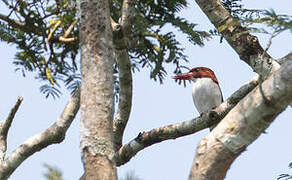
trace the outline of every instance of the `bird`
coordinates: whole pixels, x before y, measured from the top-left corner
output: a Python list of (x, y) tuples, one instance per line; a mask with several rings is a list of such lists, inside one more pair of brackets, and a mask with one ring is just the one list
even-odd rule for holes
[[(203, 113), (204, 113), (215, 108), (223, 102), (223, 97), (222, 92), (220, 88), (219, 83), (216, 77), (214, 72), (210, 69), (206, 67), (194, 67), (196, 68), (192, 68), (189, 72), (181, 74), (179, 74), (173, 77), (173, 79), (178, 80), (190, 80), (193, 82), (192, 93), (193, 101), (195, 106), (197, 110), (200, 114), (201, 117)], [(210, 131), (216, 126), (215, 124), (214, 126), (210, 127)]]

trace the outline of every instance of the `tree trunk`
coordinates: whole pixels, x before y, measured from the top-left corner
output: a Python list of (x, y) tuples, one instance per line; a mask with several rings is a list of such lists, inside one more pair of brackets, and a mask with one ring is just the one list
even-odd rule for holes
[(81, 64), (82, 77), (81, 96), (81, 141), (82, 159), (84, 164), (85, 172), (84, 176), (86, 180), (112, 180), (117, 179), (115, 163), (113, 159), (114, 155), (113, 144), (112, 126), (113, 114), (113, 104), (114, 100), (113, 91), (113, 56), (112, 33), (110, 22), (110, 18), (109, 5), (107, 0), (90, 0), (78, 0), (78, 15), (80, 20), (79, 33), (82, 63)]

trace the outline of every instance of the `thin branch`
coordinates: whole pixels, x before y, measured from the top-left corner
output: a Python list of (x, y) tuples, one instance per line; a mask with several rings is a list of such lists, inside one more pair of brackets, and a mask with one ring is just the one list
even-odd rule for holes
[(15, 104), (12, 109), (11, 109), (9, 114), (6, 120), (5, 121), (0, 123), (0, 161), (2, 161), (4, 160), (7, 148), (7, 136), (9, 129), (11, 126), (13, 120), (17, 111), (23, 100), (23, 97), (19, 96)]
[(268, 41), (267, 46), (264, 50), (264, 54), (266, 54), (270, 47), (272, 43), (272, 39), (276, 36), (275, 34), (276, 32), (276, 28), (270, 35), (270, 37)]
[(12, 26), (13, 27), (21, 30), (29, 34), (33, 33), (40, 36), (43, 36), (42, 31), (38, 30), (40, 29), (35, 27), (31, 27), (27, 25), (26, 24), (26, 23), (19, 21), (11, 19), (6, 16), (2, 14), (0, 14), (0, 19), (8, 23), (8, 25)]
[(121, 147), (114, 157), (116, 157), (116, 161), (117, 167), (126, 163), (140, 151), (145, 148), (157, 143), (167, 140), (174, 139), (188, 135), (193, 134), (201, 130), (209, 127), (219, 122), (235, 105), (253, 89), (258, 85), (258, 76), (247, 83), (234, 93), (224, 102), (215, 109), (201, 116), (191, 120), (169, 125), (165, 126), (143, 133), (139, 134), (137, 137)]
[(292, 59), (281, 66), (282, 67), (271, 75), (261, 84), (262, 90), (258, 86), (235, 106), (217, 126), (213, 131), (200, 141), (197, 149), (196, 156), (193, 162), (192, 170), (190, 174), (189, 180), (211, 180), (209, 179), (223, 180), (227, 171), (232, 163), (240, 154), (243, 151), (264, 132), (273, 121), (292, 101)]
[(76, 115), (79, 109), (80, 103), (80, 90), (78, 89), (69, 100), (62, 113), (54, 124), (44, 131), (32, 137), (27, 140), (13, 151), (4, 162), (0, 164), (0, 179), (3, 180), (7, 179), (22, 162), (30, 156), (35, 153), (39, 151), (52, 144), (59, 143), (63, 141), (66, 133), (68, 129)]
[(7, 0), (2, 0), (9, 8), (11, 6), (8, 2)]
[(21, 29), (25, 27), (25, 23), (11, 19), (6, 16), (7, 15), (0, 14), (0, 19), (6, 22), (10, 25), (16, 28), (20, 28)]
[(1, 125), (0, 134), (2, 136), (7, 136), (7, 134), (11, 125), (12, 122), (18, 109), (21, 104), (23, 100), (23, 97), (19, 96), (15, 104), (12, 109), (11, 109), (9, 114), (7, 118), (4, 122), (2, 126)]
[[(8, 25), (12, 26), (13, 27), (21, 30), (29, 34), (33, 33), (39, 36), (43, 36), (46, 35), (41, 33), (44, 32), (38, 29), (40, 28), (37, 28), (31, 27), (27, 25), (23, 22), (11, 19), (6, 16), (7, 15), (0, 14), (0, 20), (2, 20), (8, 23)], [(74, 42), (78, 40), (78, 38), (77, 37), (73, 37), (67, 38), (69, 37), (61, 36), (56, 38), (52, 37), (52, 34), (51, 34), (48, 36), (48, 40), (51, 40), (53, 42), (65, 42), (63, 43)], [(70, 28), (68, 28), (65, 33), (65, 36), (70, 30)], [(69, 26), (72, 28), (74, 27)], [(55, 33), (53, 32), (52, 32), (51, 33)]]

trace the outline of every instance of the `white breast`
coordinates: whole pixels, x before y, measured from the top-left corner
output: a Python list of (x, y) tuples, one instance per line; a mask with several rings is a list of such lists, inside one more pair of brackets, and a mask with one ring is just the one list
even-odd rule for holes
[(212, 109), (222, 103), (222, 94), (220, 88), (217, 83), (215, 83), (212, 79), (208, 78), (199, 78), (194, 80), (192, 92), (193, 98), (193, 99), (195, 106), (200, 114), (202, 114), (202, 113)]

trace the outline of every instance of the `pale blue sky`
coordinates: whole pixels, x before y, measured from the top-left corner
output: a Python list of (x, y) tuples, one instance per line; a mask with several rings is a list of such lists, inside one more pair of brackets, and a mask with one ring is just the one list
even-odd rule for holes
[[(40, 83), (30, 75), (25, 78), (19, 73), (14, 72), (15, 68), (12, 64), (15, 48), (1, 42), (0, 46), (1, 62), (0, 79), (2, 83), (0, 111), (0, 120), (5, 119), (10, 109), (14, 104), (19, 95), (23, 96), (24, 100), (10, 130), (8, 140), (8, 153), (29, 137), (45, 129), (54, 122), (61, 112), (70, 94), (65, 94), (59, 100), (47, 99), (39, 92)], [(149, 71), (142, 71), (134, 74), (133, 109), (125, 134), (124, 143), (137, 136), (139, 132), (150, 130), (165, 125), (191, 119), (198, 116), (193, 104), (191, 96), (191, 84), (187, 84), (186, 88), (179, 86), (171, 79), (172, 74), (170, 70), (163, 86), (149, 79)], [(287, 108), (272, 124), (264, 135), (260, 136), (258, 140), (247, 148), (245, 152), (233, 163), (227, 174), (226, 180), (266, 179), (275, 179), (281, 173), (289, 172), (287, 166), (292, 160), (292, 147), (290, 140), (292, 108)], [(198, 141), (207, 134), (209, 130), (205, 130), (196, 134), (177, 139), (164, 142), (154, 145), (140, 152), (128, 163), (118, 169), (118, 174), (123, 177), (126, 172), (133, 170), (137, 176), (144, 180), (168, 180), (187, 179)], [(237, 55), (225, 41), (221, 45), (218, 38), (207, 42), (204, 48), (191, 45), (183, 36), (178, 36), (182, 41), (190, 60), (189, 67), (202, 66), (209, 67), (215, 71), (225, 99), (255, 75), (249, 66), (239, 59)], [(60, 144), (51, 146), (35, 154), (25, 161), (11, 176), (10, 180), (31, 179), (44, 179), (43, 174), (45, 170), (43, 162), (61, 168), (66, 180), (78, 179), (82, 173), (79, 145), (79, 115), (68, 130), (65, 141)], [(278, 12), (288, 14), (292, 12), (291, 0), (268, 1), (264, 0), (243, 0), (246, 8), (274, 9)], [(273, 57), (278, 58), (284, 56), (292, 50), (292, 35), (287, 32), (275, 38), (269, 52)], [(206, 29), (212, 27), (209, 21), (196, 5), (194, 1), (190, 1), (191, 6), (182, 12), (183, 16), (194, 22), (199, 24), (198, 28)], [(265, 47), (267, 43), (267, 37), (260, 36), (260, 42)]]

